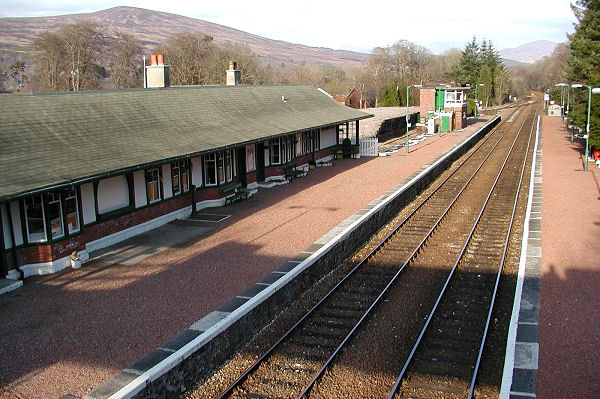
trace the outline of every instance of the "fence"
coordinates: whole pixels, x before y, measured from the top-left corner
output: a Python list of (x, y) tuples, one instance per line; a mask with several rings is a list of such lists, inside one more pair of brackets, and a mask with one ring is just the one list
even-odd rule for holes
[(360, 155), (363, 156), (378, 156), (378, 138), (374, 137), (370, 138), (360, 138)]

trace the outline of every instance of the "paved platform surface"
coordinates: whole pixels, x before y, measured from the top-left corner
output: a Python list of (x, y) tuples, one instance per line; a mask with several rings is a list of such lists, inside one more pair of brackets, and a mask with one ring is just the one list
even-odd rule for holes
[(543, 197), (541, 231), (542, 248), (540, 309), (539, 316), (539, 366), (536, 377), (536, 395), (540, 398), (600, 398), (600, 392), (600, 169), (590, 161), (587, 173), (582, 167), (583, 139), (571, 144), (569, 136), (559, 118), (544, 116), (542, 120), (543, 154)]
[(0, 348), (0, 398), (59, 398), (68, 394), (83, 397), (166, 341), (252, 286), (310, 245), (344, 220), (484, 125), (481, 120), (463, 131), (433, 137), (412, 147), (408, 156), (402, 151), (387, 157), (336, 160), (332, 166), (313, 169), (307, 176), (282, 186), (260, 191), (249, 199), (228, 206), (203, 210), (201, 214), (222, 214), (230, 217), (216, 222), (209, 216), (197, 225), (212, 229), (199, 237), (141, 260), (131, 261), (139, 255), (130, 253), (83, 264), (80, 270), (67, 269), (55, 274), (27, 278), (22, 289), (0, 296), (0, 316), (5, 322), (0, 325), (3, 344)]

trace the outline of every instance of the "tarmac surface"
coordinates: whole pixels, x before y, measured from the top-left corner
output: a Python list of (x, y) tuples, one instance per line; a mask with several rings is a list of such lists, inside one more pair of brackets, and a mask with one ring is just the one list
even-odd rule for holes
[[(0, 352), (0, 398), (59, 398), (68, 394), (83, 397), (163, 343), (245, 290), (306, 248), (349, 216), (465, 138), (482, 125), (482, 121), (464, 130), (430, 138), (412, 148), (407, 156), (403, 149), (387, 157), (335, 160), (332, 166), (311, 170), (307, 176), (284, 185), (260, 191), (250, 198), (225, 207), (204, 209), (197, 220), (177, 221), (106, 250), (77, 270), (67, 269), (55, 274), (27, 278), (22, 288), (0, 296), (0, 331), (3, 341)], [(588, 173), (582, 170), (581, 143), (571, 144), (559, 118), (542, 117), (543, 156), (543, 191), (539, 311), (539, 327), (535, 336), (539, 343), (539, 363), (533, 373), (535, 393), (522, 397), (559, 398), (585, 398), (600, 397), (598, 352), (600, 270), (598, 238), (600, 222), (600, 169), (590, 162)]]

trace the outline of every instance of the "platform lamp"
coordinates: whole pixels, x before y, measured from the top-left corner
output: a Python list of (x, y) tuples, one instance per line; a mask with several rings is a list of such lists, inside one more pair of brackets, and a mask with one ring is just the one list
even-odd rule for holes
[(556, 86), (554, 87), (560, 87), (561, 89), (561, 118), (565, 119), (564, 118), (564, 87), (568, 87), (570, 85), (566, 83), (559, 83), (554, 85)]
[(592, 92), (595, 94), (600, 94), (600, 88), (592, 88), (591, 86), (583, 84), (572, 84), (571, 87), (574, 88), (579, 88), (586, 87), (588, 90), (587, 114), (586, 132), (585, 136), (584, 136), (586, 140), (585, 147), (584, 171), (588, 171), (588, 158), (589, 152), (588, 154), (589, 149), (588, 149), (590, 129), (590, 120), (591, 100), (591, 96)]
[(420, 84), (416, 84), (418, 85), (408, 85), (406, 88), (406, 100), (407, 98), (406, 105), (407, 109), (406, 120), (406, 141), (405, 139), (406, 154), (410, 153), (409, 152), (409, 142), (408, 138), (409, 130), (409, 112), (410, 114), (409, 107), (409, 88), (413, 87), (417, 87), (419, 88), (424, 87)]
[(478, 87), (480, 86), (484, 86), (484, 83), (480, 83), (475, 85), (475, 103), (476, 107), (475, 112), (475, 117), (479, 116), (478, 115)]

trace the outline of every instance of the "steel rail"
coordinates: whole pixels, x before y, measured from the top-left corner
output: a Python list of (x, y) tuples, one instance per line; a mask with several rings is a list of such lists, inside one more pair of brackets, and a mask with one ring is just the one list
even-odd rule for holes
[(411, 351), (389, 394), (387, 398), (392, 399), (395, 395), (403, 379), (416, 351), (420, 344), (435, 313), (450, 282), (456, 271), (461, 260), (465, 253), (469, 243), (494, 191), (515, 145), (518, 138), (527, 119), (527, 116), (518, 131), (498, 174), (491, 188), (488, 193), (480, 211), (458, 256), (450, 271), (445, 283), (418, 337), (416, 342)]
[[(467, 187), (475, 177), (492, 154), (506, 133), (506, 130), (480, 163), (474, 172), (464, 184), (424, 237), (415, 248), (389, 282), (342, 341), (311, 380), (297, 397), (297, 399), (303, 398), (310, 393), (317, 380), (321, 378), (325, 371), (350, 339), (358, 329), (364, 320), (368, 317), (370, 313), (384, 296), (405, 268), (415, 257), (438, 226), (458, 200)], [(381, 242), (387, 242), (391, 237), (399, 228), (399, 226)], [(456, 172), (457, 168), (454, 172), (443, 181), (436, 189), (436, 191)], [(430, 195), (409, 215), (409, 217), (429, 199)], [(460, 166), (461, 166), (476, 152), (472, 152), (469, 156)], [(376, 249), (380, 249), (380, 245)]]
[(468, 399), (472, 399), (475, 387), (475, 385), (488, 332), (498, 290), (502, 272), (504, 267), (507, 252), (515, 218), (519, 196), (526, 168), (526, 164), (531, 143), (531, 138), (533, 134), (534, 124), (533, 122), (531, 129), (523, 163), (521, 169), (519, 181), (515, 195), (511, 217), (505, 240), (501, 259), (496, 277), (494, 288), (490, 303), (483, 335), (478, 353), (478, 355), (471, 382), (469, 389)]
[[(291, 334), (344, 283), (362, 266), (378, 252), (400, 228), (406, 224), (443, 186), (450, 178), (462, 168), (493, 135), (489, 135), (480, 143), (479, 143), (461, 164), (453, 171), (408, 215), (403, 220), (395, 229), (391, 232), (337, 283), (288, 330), (268, 349), (217, 397), (223, 399), (228, 397), (233, 393), (234, 389), (242, 384), (248, 377), (253, 372), (270, 356), (279, 345), (285, 341), (287, 337)], [(506, 133), (507, 129), (501, 135), (488, 154), (481, 162), (479, 166), (468, 181), (463, 188), (470, 182), (500, 142)], [(409, 260), (417, 254), (419, 249), (436, 227), (434, 226), (427, 235), (412, 253)], [(494, 133), (500, 130), (500, 125), (494, 129)], [(450, 209), (451, 205), (456, 201), (457, 196), (450, 206), (447, 208), (446, 212)], [(436, 226), (442, 218), (441, 216), (436, 223)], [(404, 264), (400, 270), (404, 269)], [(513, 111), (512, 115), (517, 111)]]

